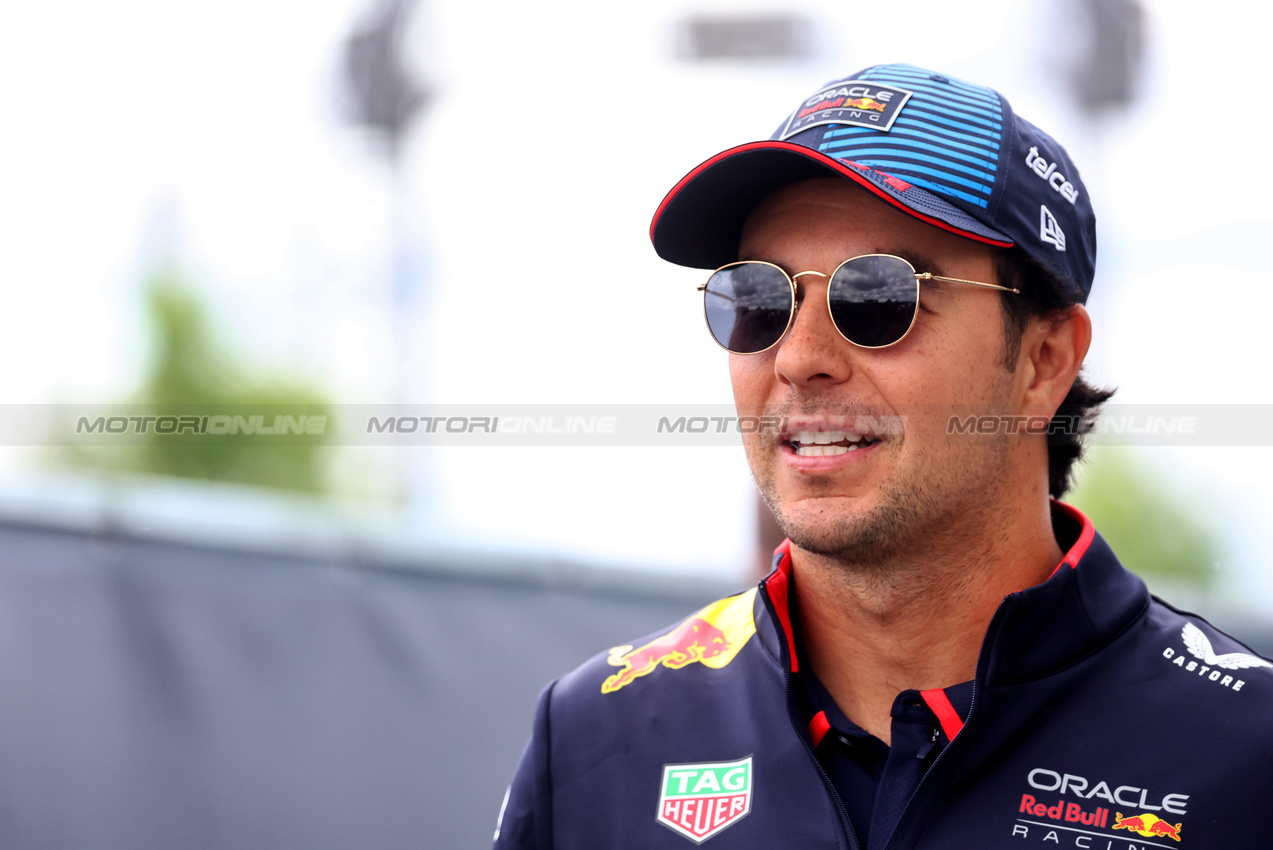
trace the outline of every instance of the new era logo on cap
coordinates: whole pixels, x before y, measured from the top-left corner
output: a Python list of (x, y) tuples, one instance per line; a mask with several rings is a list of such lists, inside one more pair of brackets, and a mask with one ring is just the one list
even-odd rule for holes
[(1040, 237), (1043, 242), (1053, 245), (1059, 251), (1065, 251), (1066, 238), (1056, 219), (1046, 205), (1040, 205)]

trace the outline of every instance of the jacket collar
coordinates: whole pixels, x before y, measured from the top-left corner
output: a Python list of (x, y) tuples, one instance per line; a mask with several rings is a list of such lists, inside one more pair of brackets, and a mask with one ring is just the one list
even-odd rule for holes
[[(1014, 684), (1044, 677), (1082, 658), (1109, 642), (1134, 622), (1149, 606), (1149, 593), (1140, 579), (1124, 569), (1089, 519), (1074, 507), (1055, 500), (1052, 505), (1053, 529), (1065, 554), (1050, 577), (1038, 585), (1007, 595), (994, 616), (982, 646), (977, 675), (978, 682), (996, 686)], [(772, 572), (761, 581), (756, 606), (757, 635), (774, 659), (792, 672), (798, 672), (801, 661), (794, 653), (795, 643), (789, 601), (794, 581), (790, 543), (787, 539), (775, 550)]]

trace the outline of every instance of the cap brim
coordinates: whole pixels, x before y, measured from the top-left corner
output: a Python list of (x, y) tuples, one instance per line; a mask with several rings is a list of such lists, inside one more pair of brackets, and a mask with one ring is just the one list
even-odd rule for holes
[(738, 259), (740, 232), (747, 217), (764, 198), (783, 186), (797, 181), (834, 175), (849, 179), (884, 201), (922, 221), (958, 235), (998, 247), (1011, 247), (1014, 242), (931, 192), (861, 166), (861, 170), (806, 147), (783, 141), (759, 141), (731, 148), (707, 160), (684, 177), (665, 197), (651, 222), (650, 237), (658, 255), (667, 261), (694, 268), (713, 269)]

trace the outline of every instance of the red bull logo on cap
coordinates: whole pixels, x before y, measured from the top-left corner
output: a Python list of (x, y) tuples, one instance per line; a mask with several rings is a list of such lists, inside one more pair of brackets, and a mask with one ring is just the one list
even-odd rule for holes
[(628, 645), (611, 648), (608, 663), (623, 668), (603, 681), (601, 693), (613, 693), (661, 666), (671, 669), (679, 669), (696, 662), (717, 669), (727, 666), (755, 632), (753, 609), (756, 592), (754, 588), (748, 592), (716, 602), (702, 609), (668, 633), (638, 648)]
[(870, 80), (844, 80), (829, 85), (808, 98), (791, 115), (778, 136), (779, 140), (787, 140), (811, 127), (834, 124), (871, 127), (882, 132), (888, 132), (913, 93), (907, 90)]
[(880, 102), (868, 97), (845, 100), (843, 107), (862, 110), (872, 110), (880, 112), (884, 112), (886, 107), (885, 103)]

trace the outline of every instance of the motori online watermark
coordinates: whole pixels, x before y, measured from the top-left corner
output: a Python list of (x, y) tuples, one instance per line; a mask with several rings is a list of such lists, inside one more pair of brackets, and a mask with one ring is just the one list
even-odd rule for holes
[(739, 434), (784, 433), (788, 427), (789, 417), (785, 416), (680, 416), (675, 418), (664, 416), (659, 417), (656, 434), (702, 434), (710, 432), (717, 434), (735, 433)]
[(0, 445), (60, 445), (113, 446), (235, 441), (257, 445), (616, 446), (737, 446), (750, 440), (797, 442), (802, 432), (820, 432), (820, 441), (840, 442), (858, 435), (905, 444), (946, 444), (958, 440), (1041, 435), (1050, 442), (1080, 438), (1093, 445), (1273, 446), (1273, 405), (1105, 405), (1098, 415), (1064, 409), (1054, 416), (1031, 416), (970, 405), (922, 404), (896, 410), (877, 406), (813, 404), (787, 405), (679, 404), (430, 404), (408, 405), (340, 404), (292, 404), (282, 402), (234, 405), (54, 404), (0, 406)]
[(113, 435), (131, 434), (136, 435), (202, 435), (223, 436), (227, 435), (264, 436), (324, 436), (327, 432), (328, 416), (324, 414), (275, 415), (269, 418), (264, 414), (162, 415), (149, 415), (78, 417), (75, 427), (76, 435), (108, 434)]
[(1152, 414), (1116, 413), (1112, 415), (1078, 414), (1060, 414), (1052, 416), (994, 415), (981, 414), (951, 415), (947, 422), (946, 433), (950, 435), (1042, 435), (1051, 437), (1070, 436), (1192, 436), (1198, 434), (1199, 418), (1196, 414)]
[(482, 416), (441, 415), (437, 416), (372, 416), (367, 419), (366, 434), (473, 434), (477, 433), (494, 434), (560, 435), (565, 434), (592, 435), (612, 435), (616, 433), (617, 416), (576, 416), (528, 415)]

